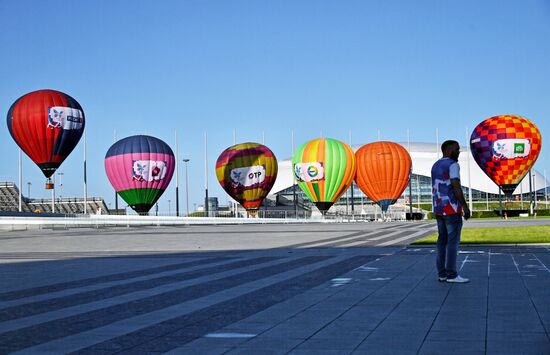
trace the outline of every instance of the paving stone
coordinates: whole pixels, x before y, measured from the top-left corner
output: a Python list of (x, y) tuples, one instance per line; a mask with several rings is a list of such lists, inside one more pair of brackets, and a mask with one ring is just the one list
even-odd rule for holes
[(550, 354), (550, 342), (546, 333), (514, 332), (495, 332), (489, 331), (487, 334), (487, 354), (520, 354), (524, 355), (529, 354)]
[[(125, 354), (145, 353), (250, 354), (326, 354), (436, 354), (443, 347), (447, 353), (484, 354), (486, 344), (488, 354), (532, 354), (550, 353), (549, 341), (544, 327), (550, 330), (550, 272), (530, 266), (539, 263), (531, 252), (550, 267), (550, 251), (544, 248), (538, 249), (481, 247), (465, 248), (458, 261), (463, 268), (461, 272), (473, 280), (467, 285), (454, 285), (436, 282), (433, 248), (413, 249), (335, 248), (308, 248), (319, 239), (310, 235), (310, 239), (294, 240), (293, 243), (305, 243), (301, 249), (283, 248), (237, 251), (225, 250), (214, 253), (175, 253), (168, 257), (144, 258), (114, 257), (104, 258), (113, 271), (111, 275), (98, 260), (45, 260), (16, 264), (0, 264), (0, 272), (7, 271), (10, 276), (0, 280), (6, 291), (0, 294), (0, 308), (9, 323), (25, 316), (32, 324), (14, 332), (3, 332), (0, 323), (0, 353), (22, 350), (30, 353), (48, 352), (111, 353), (115, 351)], [(335, 257), (354, 258), (368, 256), (355, 266), (341, 265), (341, 272), (328, 267), (319, 273), (303, 273), (292, 282), (280, 281), (269, 283), (278, 273), (275, 266), (246, 274), (249, 282), (260, 286), (222, 301), (242, 280), (237, 277), (217, 280), (214, 274), (197, 288), (185, 288), (180, 292), (159, 297), (153, 290), (172, 285), (180, 269), (190, 268), (200, 270), (197, 275), (219, 270), (215, 264), (253, 263), (254, 258), (278, 259), (273, 265), (308, 257), (326, 260)], [(78, 307), (88, 301), (104, 302), (106, 310), (111, 300), (138, 289), (142, 292), (138, 302), (125, 302), (109, 311), (69, 313), (67, 306)], [(238, 241), (237, 235), (281, 241), (258, 227), (258, 231), (229, 234), (222, 237)], [(208, 333), (252, 333), (252, 338), (207, 338)], [(42, 277), (46, 271), (61, 273), (63, 264), (72, 275), (45, 275), (53, 287), (50, 294)], [(165, 320), (159, 320), (157, 311), (169, 309), (180, 313)], [(24, 272), (30, 278), (17, 288), (13, 272)], [(168, 235), (174, 236), (173, 247), (181, 244), (182, 229), (174, 229)], [(58, 319), (45, 324), (45, 317), (55, 308), (60, 310)], [(352, 233), (334, 231), (328, 237), (341, 244), (341, 238)], [(349, 283), (334, 288), (333, 278), (349, 279)], [(116, 246), (130, 245), (135, 239), (121, 237)], [(110, 283), (103, 295), (95, 289), (103, 282)], [(289, 264), (281, 273), (286, 273), (303, 264)], [(209, 233), (223, 235), (225, 229), (213, 227)], [(488, 266), (490, 249), (502, 255), (491, 254), (490, 276)], [(267, 266), (257, 264), (249, 267), (257, 270)], [(389, 252), (393, 255), (380, 257), (373, 255)], [(81, 295), (72, 300), (68, 297), (74, 292)], [(140, 260), (144, 261), (141, 267), (132, 266)], [(7, 309), (14, 304), (25, 305), (18, 308)], [(143, 283), (131, 283), (141, 276)], [(87, 269), (91, 265), (98, 268), (97, 272)]]
[[(418, 354), (421, 355), (438, 355), (442, 354), (451, 355), (462, 355), (466, 354), (471, 355), (485, 355), (485, 341), (474, 341), (468, 338), (468, 341), (451, 339), (449, 340), (428, 340), (424, 342)], [(452, 338), (456, 339), (459, 337), (452, 334)]]

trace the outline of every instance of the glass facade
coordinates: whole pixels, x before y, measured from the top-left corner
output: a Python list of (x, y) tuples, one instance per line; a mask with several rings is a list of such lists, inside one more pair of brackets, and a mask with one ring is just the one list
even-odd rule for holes
[[(413, 174), (410, 185), (411, 186), (413, 206), (432, 203), (432, 195), (431, 178), (426, 176)], [(373, 203), (354, 183), (339, 200), (334, 205), (351, 205), (352, 201), (352, 193), (353, 195), (353, 203), (356, 207), (362, 204), (371, 204)], [(472, 201), (476, 203), (473, 210), (490, 209), (494, 206), (489, 204), (499, 202), (499, 195), (488, 193), (474, 189), (472, 189)], [(277, 200), (284, 201), (288, 203), (292, 203), (294, 194), (294, 189), (292, 186), (277, 193)], [(313, 205), (296, 184), (296, 194), (300, 205), (310, 209)], [(530, 199), (530, 194), (527, 192), (522, 195), (514, 195), (514, 202), (523, 202), (527, 209)], [(544, 188), (537, 191), (537, 201), (546, 202), (547, 194), (546, 197)], [(409, 187), (407, 187), (400, 199), (402, 204), (407, 204), (409, 200)], [(463, 192), (466, 200), (469, 200), (469, 192), (467, 187), (463, 187)], [(486, 204), (479, 204), (484, 201)]]

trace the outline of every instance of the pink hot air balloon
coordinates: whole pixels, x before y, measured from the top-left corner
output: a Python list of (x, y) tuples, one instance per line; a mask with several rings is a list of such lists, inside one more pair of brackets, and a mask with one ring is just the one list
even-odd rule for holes
[(105, 156), (105, 168), (107, 176), (117, 193), (138, 213), (147, 213), (160, 197), (170, 183), (175, 167), (175, 160), (173, 152), (167, 144), (158, 138), (142, 135), (138, 135), (125, 138), (112, 145)]

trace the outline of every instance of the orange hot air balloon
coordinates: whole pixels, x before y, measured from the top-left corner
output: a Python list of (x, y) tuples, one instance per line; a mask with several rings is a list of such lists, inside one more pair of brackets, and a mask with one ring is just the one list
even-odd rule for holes
[(357, 170), (355, 181), (358, 186), (367, 196), (381, 207), (382, 211), (386, 212), (389, 206), (394, 203), (402, 194), (409, 182), (409, 177), (411, 166), (411, 158), (407, 150), (397, 143), (382, 141), (364, 145), (356, 152)]

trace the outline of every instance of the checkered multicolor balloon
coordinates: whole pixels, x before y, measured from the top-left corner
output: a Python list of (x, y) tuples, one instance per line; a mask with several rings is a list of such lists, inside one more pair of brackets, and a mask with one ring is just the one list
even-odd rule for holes
[(484, 172), (500, 187), (506, 195), (511, 196), (515, 189), (534, 164), (540, 153), (542, 142), (541, 134), (535, 125), (524, 117), (513, 115), (500, 115), (486, 119), (475, 128), (471, 136), (470, 146), (473, 157)]

